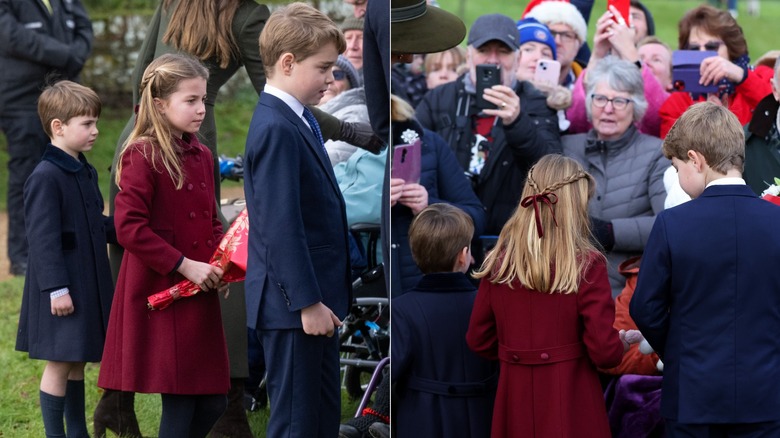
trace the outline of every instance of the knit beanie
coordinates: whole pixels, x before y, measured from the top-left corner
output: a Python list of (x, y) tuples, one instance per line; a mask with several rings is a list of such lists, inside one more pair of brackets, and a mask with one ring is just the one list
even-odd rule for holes
[(587, 25), (583, 17), (577, 8), (567, 1), (549, 0), (535, 0), (530, 2), (522, 18), (533, 17), (543, 24), (548, 25), (561, 23), (570, 26), (577, 35), (581, 44), (587, 42)]
[(348, 59), (343, 55), (339, 55), (335, 65), (341, 70), (345, 72), (348, 80), (350, 84), (350, 88), (356, 88), (361, 86), (360, 76), (357, 71)]
[(553, 60), (557, 59), (556, 46), (554, 39), (547, 26), (540, 23), (534, 18), (526, 18), (517, 21), (517, 27), (519, 34), (519, 45), (521, 46), (528, 42), (537, 42), (548, 46), (551, 50)]
[(341, 22), (340, 29), (344, 32), (351, 30), (358, 30), (363, 31), (364, 27), (364, 18), (357, 18), (351, 15), (346, 17), (342, 23)]
[(644, 4), (637, 0), (630, 0), (630, 6), (635, 7), (642, 10), (644, 14), (647, 25), (647, 35), (650, 36), (655, 35), (655, 28), (654, 21), (653, 17), (651, 13)]

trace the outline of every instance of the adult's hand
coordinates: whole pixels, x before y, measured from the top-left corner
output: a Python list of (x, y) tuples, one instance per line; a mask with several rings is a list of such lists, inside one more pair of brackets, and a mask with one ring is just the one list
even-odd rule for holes
[(427, 190), (424, 186), (414, 183), (404, 185), (402, 194), (398, 201), (411, 209), (414, 215), (416, 215), (428, 206), (429, 199)]
[(498, 107), (495, 109), (487, 109), (483, 110), (484, 114), (492, 116), (496, 116), (501, 118), (504, 125), (509, 125), (515, 121), (520, 114), (520, 98), (512, 88), (502, 85), (497, 85), (485, 90), (484, 96), (487, 101), (492, 103)]
[(731, 82), (738, 83), (742, 81), (745, 72), (741, 67), (722, 57), (718, 56), (713, 56), (704, 59), (700, 66), (700, 79), (699, 84), (704, 85), (709, 85), (718, 83), (721, 79), (726, 78)]
[(405, 182), (403, 179), (397, 178), (390, 178), (390, 206), (392, 207), (396, 205), (400, 198), (403, 194)]

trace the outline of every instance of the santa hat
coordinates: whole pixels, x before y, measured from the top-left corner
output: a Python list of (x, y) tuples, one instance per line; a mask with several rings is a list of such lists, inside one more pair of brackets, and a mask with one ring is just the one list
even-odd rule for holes
[(524, 18), (532, 17), (536, 19), (540, 22), (548, 26), (560, 23), (570, 26), (577, 35), (581, 44), (587, 41), (587, 24), (578, 9), (567, 0), (531, 0), (527, 6), (522, 16)]

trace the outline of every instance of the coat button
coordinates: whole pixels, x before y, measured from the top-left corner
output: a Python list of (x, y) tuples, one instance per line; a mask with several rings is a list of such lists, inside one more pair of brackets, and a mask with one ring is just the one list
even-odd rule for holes
[(207, 244), (208, 247), (212, 247), (213, 245), (213, 241), (211, 240), (207, 240), (206, 244)]
[(193, 248), (197, 248), (199, 246), (199, 242), (198, 241), (194, 241), (192, 245)]
[(202, 213), (204, 218), (208, 218), (209, 216), (209, 212), (205, 210)]
[(192, 185), (194, 184), (189, 183), (187, 186), (187, 190), (190, 191), (192, 191), (194, 186)]
[(512, 355), (511, 359), (512, 359), (513, 362), (518, 362), (520, 359), (518, 355)]
[(548, 360), (549, 358), (549, 354), (547, 353), (542, 353), (540, 356), (541, 359), (544, 360)]
[(196, 155), (195, 158), (196, 161), (199, 162), (201, 161), (201, 157)]
[(204, 189), (207, 187), (205, 182), (201, 182), (200, 185), (201, 188)]
[(195, 219), (196, 215), (195, 212), (191, 212), (189, 215), (190, 219)]

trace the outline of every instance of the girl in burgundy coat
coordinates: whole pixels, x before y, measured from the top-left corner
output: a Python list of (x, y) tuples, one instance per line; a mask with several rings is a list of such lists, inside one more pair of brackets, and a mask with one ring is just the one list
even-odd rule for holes
[[(170, 54), (159, 57), (148, 66), (141, 80), (141, 99), (135, 128), (122, 150), (116, 174), (116, 182), (120, 190), (115, 199), (115, 221), (119, 242), (125, 249), (115, 292), (98, 383), (100, 387), (117, 390), (162, 394), (162, 414), (159, 437), (204, 437), (225, 409), (229, 382), (228, 359), (216, 289), (227, 290), (221, 280), (222, 270), (206, 263), (218, 245), (222, 234), (214, 193), (212, 155), (195, 137), (204, 118), (207, 72), (200, 62), (188, 56)], [(147, 296), (170, 287), (186, 278), (201, 287), (202, 293), (175, 302), (165, 310), (149, 311), (146, 307)]]
[(596, 369), (617, 366), (627, 348), (623, 330), (619, 334), (613, 327), (615, 312), (604, 258), (591, 243), (587, 210), (588, 201), (594, 190), (594, 180), (575, 160), (559, 155), (546, 155), (529, 171), (521, 203), (500, 234), (496, 247), (487, 257), (481, 269), (475, 276), (482, 279), (472, 313), (466, 339), (470, 348), (484, 357), (500, 361), (500, 373), (492, 423), (492, 437), (528, 437), (561, 438), (577, 436), (611, 437), (601, 387)]

